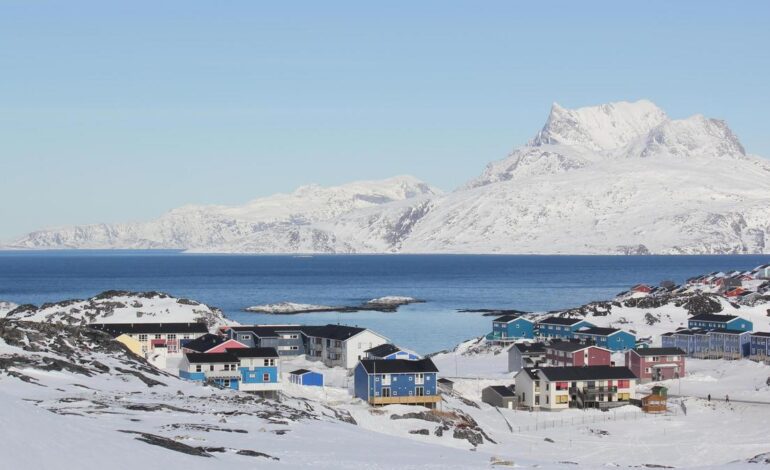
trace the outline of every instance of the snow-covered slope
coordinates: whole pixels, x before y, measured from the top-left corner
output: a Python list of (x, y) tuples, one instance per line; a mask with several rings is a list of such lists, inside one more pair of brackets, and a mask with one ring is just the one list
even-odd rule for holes
[(481, 174), (457, 190), (445, 195), (414, 179), (404, 177), (378, 182), (357, 183), (337, 188), (302, 188), (294, 193), (257, 200), (241, 208), (191, 207), (175, 210), (158, 220), (142, 224), (104, 225), (35, 232), (15, 242), (15, 248), (178, 248), (206, 252), (294, 252), (531, 253), (610, 254), (745, 253), (770, 252), (770, 161), (747, 154), (726, 123), (699, 115), (674, 121), (650, 101), (637, 101), (568, 110), (554, 104), (546, 124), (528, 144), (513, 151), (507, 158), (489, 164)]
[(0, 301), (0, 318), (4, 318), (8, 313), (18, 307), (18, 305), (14, 303), (7, 301)]
[(171, 323), (204, 322), (213, 330), (220, 326), (234, 323), (225, 318), (221, 310), (190, 299), (177, 298), (161, 292), (143, 292), (107, 291), (86, 300), (75, 299), (45, 304), (39, 307), (32, 305), (20, 305), (6, 314), (9, 320), (56, 323), (71, 325), (85, 325), (91, 323)]

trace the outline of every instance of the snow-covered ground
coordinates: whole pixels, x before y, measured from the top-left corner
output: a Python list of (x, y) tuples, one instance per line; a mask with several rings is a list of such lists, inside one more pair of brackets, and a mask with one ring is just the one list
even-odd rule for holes
[(18, 305), (12, 302), (6, 301), (0, 301), (0, 318), (4, 318), (9, 312), (15, 309)]
[(335, 307), (320, 305), (306, 304), (290, 302), (280, 302), (278, 303), (274, 303), (247, 307), (244, 310), (248, 312), (278, 314), (285, 314), (300, 313), (324, 311), (331, 311)]

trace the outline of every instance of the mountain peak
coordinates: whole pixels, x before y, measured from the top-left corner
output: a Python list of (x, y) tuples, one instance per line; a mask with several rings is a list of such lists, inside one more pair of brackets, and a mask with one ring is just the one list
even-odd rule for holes
[(745, 149), (725, 121), (705, 117), (701, 114), (697, 114), (685, 119), (668, 121), (651, 130), (645, 140), (642, 148), (634, 153), (632, 149), (631, 156), (647, 157), (653, 155), (665, 157), (685, 157), (697, 155), (709, 158), (732, 157), (740, 157), (746, 155)]
[(634, 102), (613, 102), (596, 106), (583, 107), (575, 109), (567, 109), (554, 102), (544, 127), (530, 142), (529, 146), (537, 146), (553, 144), (568, 145), (580, 145), (596, 151), (610, 150), (621, 147), (646, 134), (652, 129), (669, 119), (664, 111), (648, 100), (641, 100)]

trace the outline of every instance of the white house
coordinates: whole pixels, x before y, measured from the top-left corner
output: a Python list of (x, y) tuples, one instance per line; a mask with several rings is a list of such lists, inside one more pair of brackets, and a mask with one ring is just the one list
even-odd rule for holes
[(329, 367), (339, 366), (350, 369), (357, 365), (358, 361), (367, 357), (366, 351), (376, 346), (389, 343), (388, 338), (365, 328), (336, 325), (327, 325), (323, 326), (302, 326), (302, 331), (307, 337), (307, 357), (312, 360), (319, 360)]

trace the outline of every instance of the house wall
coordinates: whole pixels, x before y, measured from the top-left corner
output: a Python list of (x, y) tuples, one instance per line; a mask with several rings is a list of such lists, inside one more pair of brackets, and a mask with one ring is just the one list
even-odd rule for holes
[[(551, 411), (555, 411), (569, 408), (571, 403), (577, 400), (577, 395), (571, 390), (572, 388), (587, 389), (589, 385), (589, 381), (574, 381), (570, 382), (560, 381), (550, 381), (540, 372), (541, 388), (540, 408)], [(621, 387), (619, 383), (625, 383), (618, 380), (599, 379), (591, 381), (597, 389), (602, 386), (606, 390), (603, 394), (603, 400), (598, 400), (598, 403), (612, 403), (627, 402), (636, 397), (635, 393), (636, 379), (622, 379), (629, 384), (625, 387)], [(557, 382), (566, 384), (566, 390), (557, 390)], [(610, 391), (610, 387), (618, 387), (616, 392)], [(564, 403), (564, 398), (560, 400), (556, 397), (565, 397), (568, 402)]]
[(575, 337), (584, 340), (593, 340), (597, 346), (609, 349), (611, 351), (621, 351), (634, 348), (636, 340), (635, 336), (630, 333), (624, 331), (620, 331), (608, 336), (587, 334), (579, 332), (575, 333)]
[(208, 353), (219, 353), (226, 352), (226, 349), (231, 348), (229, 349), (245, 348), (245, 345), (235, 340), (229, 340), (205, 352)]
[(641, 356), (632, 350), (627, 352), (625, 356), (626, 366), (639, 378), (642, 383), (653, 380), (654, 366), (659, 365), (675, 364), (677, 368), (665, 368), (660, 370), (661, 380), (665, 380), (677, 377), (682, 377), (686, 374), (685, 365), (685, 356), (675, 355), (645, 356)]
[(372, 384), (373, 380), (367, 373), (362, 364), (359, 363), (355, 368), (354, 377), (354, 396), (368, 402), (370, 390), (372, 390)]
[(758, 356), (762, 358), (770, 356), (770, 338), (765, 336), (758, 336), (750, 335), (750, 347), (749, 352), (750, 356)]
[(556, 338), (569, 339), (573, 338), (576, 331), (585, 327), (593, 327), (594, 325), (584, 320), (570, 326), (564, 325), (554, 325), (542, 324), (540, 323), (536, 325), (536, 335), (548, 338)]
[(514, 376), (515, 382), (515, 386), (516, 396), (519, 404), (530, 409), (538, 408), (540, 405), (535, 403), (536, 397), (539, 397), (539, 388), (535, 388), (535, 381), (525, 371), (521, 371)]
[(342, 361), (341, 366), (347, 368), (351, 368), (355, 366), (359, 360), (364, 359), (366, 355), (365, 351), (373, 347), (388, 343), (388, 339), (380, 335), (369, 330), (365, 330), (343, 342), (343, 347), (341, 355)]
[(436, 377), (436, 373), (424, 373), (424, 384), (420, 385), (415, 384), (415, 373), (402, 373), (400, 374), (373, 374), (373, 381), (371, 381), (369, 389), (371, 396), (380, 397), (383, 386), (383, 376), (390, 376), (390, 388), (392, 397), (399, 397), (414, 396), (415, 387), (420, 386), (424, 386), (424, 396), (432, 396), (437, 394)]
[(324, 376), (320, 373), (314, 372), (310, 372), (299, 377), (299, 381), (301, 385), (310, 386), (324, 386)]
[(140, 345), (140, 351), (139, 355), (154, 351), (153, 341), (159, 341), (166, 345), (168, 355), (178, 355), (182, 354), (181, 347), (187, 342), (202, 336), (207, 333), (149, 333), (145, 334), (127, 333), (125, 335), (137, 341)]
[(490, 388), (486, 388), (482, 390), (482, 401), (493, 406), (503, 408), (512, 408), (515, 404), (515, 399), (512, 397), (503, 397), (498, 394)]
[(508, 338), (534, 338), (534, 334), (535, 326), (533, 322), (523, 318), (518, 318), (508, 323), (500, 322), (493, 322), (493, 339)]

